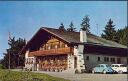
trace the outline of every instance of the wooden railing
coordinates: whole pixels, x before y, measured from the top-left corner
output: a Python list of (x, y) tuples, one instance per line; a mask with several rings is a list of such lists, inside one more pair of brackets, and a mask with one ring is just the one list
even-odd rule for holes
[(39, 56), (52, 55), (65, 54), (70, 53), (74, 50), (72, 48), (68, 47), (64, 48), (60, 48), (56, 49), (42, 50), (31, 52), (30, 51), (29, 56)]

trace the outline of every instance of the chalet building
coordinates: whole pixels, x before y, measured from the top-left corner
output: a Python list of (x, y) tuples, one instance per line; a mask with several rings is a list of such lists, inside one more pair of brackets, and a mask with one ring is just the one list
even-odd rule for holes
[(92, 34), (86, 33), (87, 32), (81, 29), (80, 32), (73, 32), (65, 31), (57, 29), (52, 28), (42, 27), (37, 32), (31, 39), (27, 44), (27, 45), (20, 51), (25, 53), (25, 67), (33, 70), (42, 71), (58, 71), (69, 72), (69, 71), (73, 72), (77, 69), (80, 73), (83, 70), (87, 70), (91, 69), (98, 64), (104, 63), (108, 64), (117, 63), (127, 64), (128, 62), (128, 60), (127, 56), (128, 50), (126, 46), (101, 38)]

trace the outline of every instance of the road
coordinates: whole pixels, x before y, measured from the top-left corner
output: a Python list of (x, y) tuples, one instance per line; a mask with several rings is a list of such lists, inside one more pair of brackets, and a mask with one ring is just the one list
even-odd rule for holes
[(68, 72), (70, 73), (56, 72), (49, 72), (39, 71), (35, 71), (39, 73), (44, 73), (52, 76), (59, 77), (71, 80), (72, 81), (128, 81), (127, 78), (127, 74), (89, 74), (85, 73), (81, 74), (75, 74)]

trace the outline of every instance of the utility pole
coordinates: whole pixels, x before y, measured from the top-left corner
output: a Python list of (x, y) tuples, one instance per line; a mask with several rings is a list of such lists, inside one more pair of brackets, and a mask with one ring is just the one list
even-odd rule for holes
[(98, 31), (98, 24), (96, 24), (97, 32), (97, 36), (99, 34)]
[[(9, 53), (8, 62), (9, 60), (8, 68), (10, 71), (10, 50), (11, 52), (10, 48), (11, 48), (9, 45), (9, 51), (8, 49)], [(8, 32), (9, 36), (8, 41), (12, 39), (11, 38), (10, 32)]]
[(10, 71), (10, 49), (9, 52), (9, 63), (8, 68)]

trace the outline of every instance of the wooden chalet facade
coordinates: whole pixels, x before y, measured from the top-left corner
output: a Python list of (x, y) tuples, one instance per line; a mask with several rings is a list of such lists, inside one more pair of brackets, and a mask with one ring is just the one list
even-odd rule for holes
[(73, 50), (72, 47), (70, 47), (63, 41), (58, 40), (58, 39), (53, 36), (51, 36), (49, 40), (45, 43), (40, 46), (39, 50), (35, 51), (29, 52), (29, 55), (27, 56), (32, 57), (36, 57), (37, 60), (36, 61), (39, 65), (39, 70), (43, 70), (45, 71), (47, 70), (52, 71), (59, 70), (57, 71), (62, 70), (66, 70), (68, 66), (67, 62), (68, 56), (68, 54), (73, 54)]
[[(88, 67), (89, 65), (89, 63), (92, 64), (90, 67), (95, 66), (93, 65), (98, 64), (98, 62), (96, 63), (94, 62), (88, 62), (87, 57), (87, 55), (89, 60), (89, 55), (94, 55), (94, 59), (96, 54), (97, 55), (106, 56), (111, 58), (111, 56), (116, 57), (126, 58), (128, 60), (126, 57), (127, 55), (127, 47), (117, 43), (106, 40), (91, 34), (87, 34), (86, 36), (86, 31), (81, 30), (80, 32), (73, 32), (63, 31), (58, 29), (42, 27), (37, 32), (27, 44), (21, 51), (21, 53), (25, 53), (25, 59), (26, 57), (25, 63), (25, 67), (33, 70), (48, 71), (74, 71), (77, 69), (81, 71), (82, 69), (86, 69), (86, 65), (85, 65), (86, 63)], [(108, 49), (112, 51), (106, 52), (104, 51), (107, 49)], [(122, 61), (122, 63), (126, 63), (126, 59), (125, 61)], [(119, 51), (118, 51), (118, 55), (116, 50), (121, 50)], [(115, 48), (115, 50), (112, 50), (111, 49)], [(109, 64), (112, 63), (111, 61)]]

